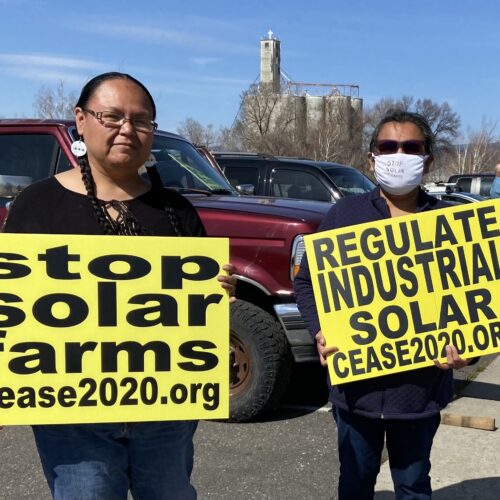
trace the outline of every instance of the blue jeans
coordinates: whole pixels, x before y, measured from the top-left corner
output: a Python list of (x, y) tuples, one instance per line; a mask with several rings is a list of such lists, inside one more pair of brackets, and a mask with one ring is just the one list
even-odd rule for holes
[(432, 494), (429, 472), (431, 467), (430, 456), (433, 439), (440, 423), (440, 415), (420, 419), (404, 420), (368, 418), (333, 407), (333, 411), (337, 425), (340, 466), (339, 490), (339, 500), (372, 500), (377, 477), (380, 467), (385, 438), (389, 459), (389, 463), (397, 500), (419, 500), (430, 499)]
[(135, 500), (185, 500), (196, 499), (196, 491), (190, 483), (190, 477), (193, 465), (193, 436), (197, 425), (197, 421), (176, 421), (172, 422), (153, 422), (118, 424), (48, 425), (33, 426), (34, 435), (45, 475), (54, 500), (126, 500), (129, 488)]

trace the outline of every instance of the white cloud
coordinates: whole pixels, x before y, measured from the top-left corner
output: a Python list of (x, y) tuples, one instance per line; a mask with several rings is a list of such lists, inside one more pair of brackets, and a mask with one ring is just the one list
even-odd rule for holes
[(191, 26), (194, 25), (203, 27), (207, 28), (207, 27), (220, 29), (224, 29), (224, 31), (230, 30), (237, 31), (239, 30), (239, 26), (234, 21), (224, 20), (217, 18), (210, 18), (203, 16), (192, 14), (187, 16), (188, 22)]
[(0, 70), (7, 74), (28, 80), (42, 82), (56, 82), (63, 81), (70, 84), (80, 85), (89, 79), (89, 73), (94, 73), (108, 67), (104, 64), (90, 60), (62, 57), (53, 55), (25, 54), (0, 53)]
[[(185, 81), (174, 84), (166, 84), (162, 82), (157, 82), (149, 86), (155, 96), (159, 96), (160, 92), (166, 95), (170, 94), (192, 96), (199, 97), (203, 95), (206, 96), (211, 96), (215, 95), (223, 88), (228, 92), (236, 92), (238, 95), (242, 88), (241, 84), (236, 85), (233, 81), (227, 82), (222, 79), (207, 79), (197, 78), (196, 82), (190, 81)], [(244, 83), (248, 85), (248, 81)]]
[(218, 51), (222, 53), (252, 54), (256, 51), (254, 47), (235, 43), (231, 43), (219, 36), (206, 36), (194, 34), (191, 29), (184, 31), (151, 27), (152, 26), (122, 25), (110, 23), (97, 23), (91, 24), (87, 23), (78, 25), (78, 29), (85, 32), (95, 33), (106, 36), (145, 42), (161, 44), (169, 43), (186, 47), (214, 51)]
[(222, 61), (221, 60), (221, 58), (213, 57), (195, 57), (193, 58), (189, 58), (189, 61), (197, 65), (202, 67)]
[(3, 64), (7, 66), (18, 66), (23, 67), (27, 66), (40, 67), (55, 67), (71, 69), (101, 69), (105, 67), (104, 64), (93, 61), (82, 59), (64, 58), (66, 57), (32, 54), (0, 54), (0, 64)]
[(9, 67), (4, 72), (16, 77), (38, 82), (58, 83), (62, 81), (68, 84), (77, 85), (79, 86), (88, 80), (88, 75), (80, 75), (64, 71), (48, 70), (40, 68)]
[(238, 86), (243, 85), (249, 86), (252, 82), (251, 80), (245, 79), (226, 77), (215, 77), (205, 76), (198, 79), (207, 82), (219, 84), (236, 85)]
[(130, 68), (130, 73), (136, 75), (140, 75), (140, 78), (146, 79), (152, 90), (161, 88), (166, 93), (197, 95), (216, 92), (222, 89), (231, 91), (236, 90), (239, 92), (247, 88), (252, 84), (252, 80), (239, 78), (219, 76), (218, 75), (212, 76), (195, 72), (185, 71), (164, 70), (155, 66), (154, 68), (141, 66)]

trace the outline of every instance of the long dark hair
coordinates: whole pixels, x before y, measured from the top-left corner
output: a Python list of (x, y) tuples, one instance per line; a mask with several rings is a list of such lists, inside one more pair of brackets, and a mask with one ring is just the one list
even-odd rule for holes
[[(135, 235), (145, 234), (145, 232), (133, 215), (121, 205), (119, 204), (118, 208), (123, 208), (124, 222), (125, 228), (120, 228), (119, 224), (114, 224), (107, 210), (107, 204), (101, 202), (97, 199), (95, 185), (87, 155), (78, 158), (78, 162), (81, 170), (82, 179), (93, 209), (94, 214), (98, 223), (106, 234), (122, 234)], [(119, 79), (130, 81), (139, 87), (145, 94), (150, 102), (153, 113), (153, 121), (156, 117), (156, 106), (153, 97), (146, 87), (139, 81), (133, 77), (125, 73), (115, 72), (108, 72), (96, 76), (86, 83), (82, 90), (75, 107), (85, 109), (90, 99), (101, 85), (107, 81)], [(170, 221), (173, 228), (177, 236), (182, 236), (184, 233), (177, 215), (169, 203), (159, 175), (154, 175), (148, 167), (148, 172), (152, 185), (152, 189), (156, 192), (163, 193), (162, 199)]]

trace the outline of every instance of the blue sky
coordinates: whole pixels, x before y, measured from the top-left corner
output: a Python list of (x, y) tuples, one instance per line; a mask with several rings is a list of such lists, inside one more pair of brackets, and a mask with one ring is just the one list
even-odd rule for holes
[(230, 126), (237, 112), (240, 94), (259, 76), (259, 41), (271, 29), (281, 41), (282, 68), (295, 82), (346, 83), (358, 85), (365, 105), (371, 105), (383, 97), (409, 95), (419, 98), (429, 98), (439, 103), (447, 101), (462, 119), (462, 130), (480, 128), (483, 119), (500, 125), (500, 2), (496, 0), (344, 0), (314, 1), (192, 0), (182, 1), (152, 0), (122, 1), (88, 0), (77, 2), (54, 0), (0, 0), (0, 117), (31, 117), (34, 97), (42, 85), (53, 87), (62, 79), (68, 91), (79, 91), (88, 78), (105, 71), (125, 71), (140, 79), (151, 91), (157, 103), (160, 128), (174, 131), (187, 116), (203, 123)]

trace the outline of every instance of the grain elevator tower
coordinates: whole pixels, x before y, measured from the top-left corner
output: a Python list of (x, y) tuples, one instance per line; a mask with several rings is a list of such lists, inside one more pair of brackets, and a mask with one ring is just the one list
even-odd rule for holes
[(262, 87), (267, 87), (274, 92), (279, 93), (280, 91), (280, 40), (273, 36), (273, 32), (270, 30), (267, 37), (260, 40), (260, 83)]

